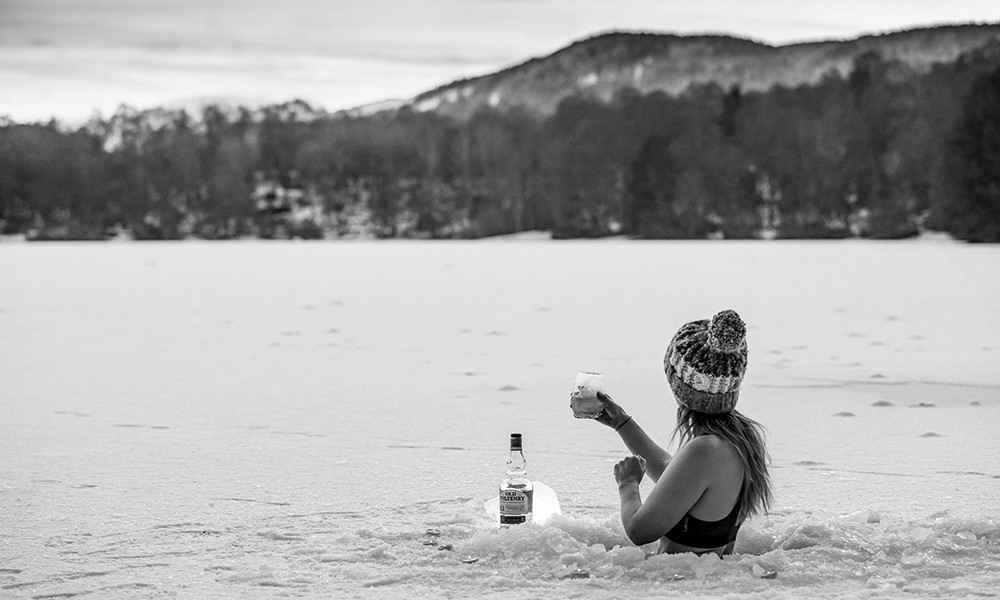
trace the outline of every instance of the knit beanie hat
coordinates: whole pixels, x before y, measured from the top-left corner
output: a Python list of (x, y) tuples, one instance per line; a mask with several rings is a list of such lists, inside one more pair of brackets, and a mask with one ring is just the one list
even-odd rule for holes
[(729, 412), (735, 407), (747, 363), (746, 325), (734, 310), (725, 310), (717, 314), (710, 320), (698, 320), (683, 325), (672, 338), (664, 359), (664, 369), (678, 404), (698, 412), (712, 414)]

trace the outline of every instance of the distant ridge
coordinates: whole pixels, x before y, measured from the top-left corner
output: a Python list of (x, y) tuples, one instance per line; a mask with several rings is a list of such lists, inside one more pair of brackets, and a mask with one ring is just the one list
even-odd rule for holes
[(431, 111), (465, 120), (483, 106), (504, 109), (521, 108), (541, 116), (553, 113), (562, 99), (579, 93), (608, 102), (621, 88), (630, 87), (644, 93), (659, 91), (672, 95), (681, 94), (692, 85), (714, 83), (727, 88), (738, 84), (744, 91), (766, 90), (777, 85), (794, 86), (817, 83), (827, 73), (848, 74), (856, 57), (867, 52), (878, 52), (884, 59), (897, 61), (920, 73), (935, 64), (954, 61), (962, 54), (991, 43), (1000, 44), (1000, 23), (935, 26), (862, 36), (854, 39), (807, 42), (778, 46), (722, 34), (688, 35), (616, 31), (599, 34), (573, 43), (545, 57), (535, 58), (491, 74), (459, 80), (418, 95), (408, 105), (419, 111)]
[(410, 102), (406, 100), (391, 99), (370, 103), (339, 111), (336, 114), (340, 116), (359, 117), (365, 117), (379, 112), (395, 110), (404, 106), (409, 105)]

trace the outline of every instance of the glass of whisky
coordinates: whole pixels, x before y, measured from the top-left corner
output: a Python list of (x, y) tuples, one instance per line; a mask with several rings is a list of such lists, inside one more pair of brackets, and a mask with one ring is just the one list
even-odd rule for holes
[(570, 406), (576, 418), (596, 419), (603, 411), (603, 405), (597, 397), (597, 391), (603, 391), (603, 374), (591, 372), (579, 372), (576, 376), (574, 389), (570, 397)]

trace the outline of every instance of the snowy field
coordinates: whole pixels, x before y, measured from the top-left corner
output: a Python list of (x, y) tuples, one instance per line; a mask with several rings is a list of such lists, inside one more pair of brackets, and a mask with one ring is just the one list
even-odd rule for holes
[[(998, 597), (1000, 577), (1000, 248), (940, 241), (868, 242), (569, 242), (490, 240), (469, 242), (0, 244), (0, 598), (329, 598), (670, 597), (685, 596), (927, 598)], [(768, 427), (777, 495), (773, 513), (745, 524), (734, 557), (655, 556), (647, 559), (622, 533), (612, 466), (626, 452), (616, 435), (596, 423), (573, 419), (566, 403), (577, 370), (603, 371), (608, 389), (648, 432), (667, 444), (675, 407), (662, 372), (662, 352), (680, 324), (734, 307), (749, 324), (750, 365), (739, 408)], [(556, 491), (563, 513), (543, 523), (498, 532), (484, 509), (505, 469), (508, 436), (523, 432), (530, 476)]]

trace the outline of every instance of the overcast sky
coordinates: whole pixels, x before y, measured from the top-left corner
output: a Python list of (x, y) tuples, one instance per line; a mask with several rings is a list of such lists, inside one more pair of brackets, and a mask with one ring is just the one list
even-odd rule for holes
[(272, 102), (299, 97), (333, 110), (393, 98), (406, 98), (457, 78), (482, 74), (554, 51), (578, 39), (609, 30), (634, 30), (679, 33), (725, 33), (777, 44), (856, 36), (924, 25), (971, 22), (1000, 22), (1000, 0), (909, 0), (905, 2), (774, 0), (163, 0), (0, 0), (0, 112), (18, 120), (86, 118), (98, 109), (106, 115), (123, 102), (141, 107), (216, 99)]

